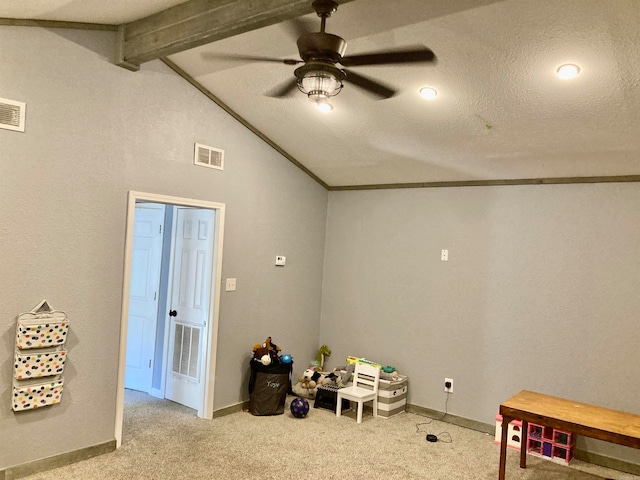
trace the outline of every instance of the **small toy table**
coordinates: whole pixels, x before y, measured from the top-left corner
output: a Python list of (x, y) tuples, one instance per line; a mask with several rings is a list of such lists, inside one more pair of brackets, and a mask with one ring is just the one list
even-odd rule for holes
[[(337, 392), (341, 387), (329, 385), (322, 385), (317, 388), (314, 404), (314, 408), (325, 408), (336, 412)], [(343, 399), (341, 409), (344, 410), (350, 408), (350, 403), (348, 399)]]

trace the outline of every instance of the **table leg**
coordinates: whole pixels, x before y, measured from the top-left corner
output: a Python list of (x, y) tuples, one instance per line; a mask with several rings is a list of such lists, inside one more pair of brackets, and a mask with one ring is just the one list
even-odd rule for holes
[(508, 429), (509, 423), (514, 419), (503, 416), (501, 436), (500, 456), (499, 473), (498, 480), (505, 480), (505, 475), (506, 461), (507, 449)]
[(522, 422), (522, 429), (520, 433), (521, 444), (520, 461), (520, 468), (526, 468), (526, 460), (528, 432), (528, 421), (524, 420)]

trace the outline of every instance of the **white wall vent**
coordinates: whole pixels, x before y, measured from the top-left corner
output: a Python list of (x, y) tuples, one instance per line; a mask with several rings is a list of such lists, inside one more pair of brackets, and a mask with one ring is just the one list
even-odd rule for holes
[(174, 374), (185, 376), (195, 381), (199, 381), (199, 365), (198, 361), (199, 357), (201, 327), (197, 326), (189, 326), (185, 324), (176, 323), (174, 333), (174, 346), (172, 368)]
[(26, 103), (0, 98), (0, 128), (5, 129), (23, 132), (25, 131), (25, 121)]
[(224, 166), (224, 150), (196, 143), (195, 145), (194, 160), (195, 165), (223, 170)]

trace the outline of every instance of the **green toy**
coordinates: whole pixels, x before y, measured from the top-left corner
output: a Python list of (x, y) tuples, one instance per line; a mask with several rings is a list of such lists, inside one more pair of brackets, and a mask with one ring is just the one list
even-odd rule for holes
[(324, 371), (324, 364), (325, 356), (331, 356), (331, 350), (328, 346), (323, 344), (319, 349), (315, 360), (311, 362), (311, 366), (315, 367), (316, 371)]

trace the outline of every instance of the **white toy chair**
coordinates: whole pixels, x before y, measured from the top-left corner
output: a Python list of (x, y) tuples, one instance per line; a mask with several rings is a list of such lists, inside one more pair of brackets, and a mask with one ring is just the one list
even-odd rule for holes
[(380, 375), (380, 369), (366, 364), (356, 364), (353, 381), (353, 385), (337, 390), (336, 413), (337, 418), (341, 416), (341, 410), (342, 400), (345, 399), (358, 403), (357, 416), (357, 424), (362, 423), (362, 417), (364, 402), (373, 401), (373, 416), (377, 418), (377, 413), (378, 391)]

